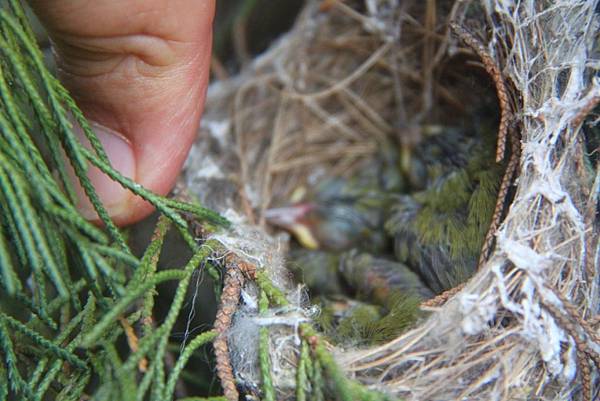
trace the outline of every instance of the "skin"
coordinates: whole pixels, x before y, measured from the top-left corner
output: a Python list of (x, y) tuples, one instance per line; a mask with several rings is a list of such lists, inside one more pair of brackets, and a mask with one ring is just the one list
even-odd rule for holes
[[(212, 23), (215, 4), (213, 0), (30, 0), (30, 4), (46, 28), (52, 40), (59, 70), (59, 77), (83, 110), (103, 144), (114, 167), (143, 186), (159, 194), (166, 194), (173, 186), (197, 132), (207, 87), (210, 61)], [(89, 176), (115, 223), (125, 225), (139, 220), (151, 213), (153, 207), (115, 183), (95, 168), (91, 168)], [(85, 198), (81, 195), (78, 207), (91, 221), (98, 218)]]

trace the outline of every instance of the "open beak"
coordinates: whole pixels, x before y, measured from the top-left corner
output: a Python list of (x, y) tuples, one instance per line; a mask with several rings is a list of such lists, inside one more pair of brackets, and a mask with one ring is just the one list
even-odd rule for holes
[(313, 208), (312, 204), (308, 204), (304, 203), (286, 207), (276, 208), (269, 209), (265, 211), (265, 218), (268, 223), (282, 228), (288, 230), (290, 230), (292, 226), (300, 223), (306, 216), (309, 211)]
[(282, 228), (294, 235), (294, 236), (303, 247), (314, 250), (319, 249), (319, 243), (308, 226), (304, 223), (307, 213), (311, 211), (314, 207), (311, 203), (305, 203), (303, 204), (298, 204), (293, 206), (269, 209), (265, 211), (265, 218), (269, 224)]

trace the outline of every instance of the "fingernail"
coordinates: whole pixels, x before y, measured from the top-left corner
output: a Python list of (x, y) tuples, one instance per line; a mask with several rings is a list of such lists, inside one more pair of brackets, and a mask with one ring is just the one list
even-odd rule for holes
[[(108, 128), (98, 124), (92, 123), (91, 125), (99, 140), (102, 144), (112, 166), (124, 176), (135, 180), (135, 160), (133, 150), (130, 143), (118, 133)], [(119, 215), (123, 213), (129, 205), (133, 194), (121, 186), (118, 182), (114, 181), (102, 172), (97, 167), (90, 166), (88, 172), (88, 176), (98, 195), (101, 201), (111, 217)], [(97, 218), (97, 215), (87, 196), (81, 192), (78, 208), (85, 217), (91, 220)], [(87, 146), (88, 142), (86, 138), (82, 138)]]

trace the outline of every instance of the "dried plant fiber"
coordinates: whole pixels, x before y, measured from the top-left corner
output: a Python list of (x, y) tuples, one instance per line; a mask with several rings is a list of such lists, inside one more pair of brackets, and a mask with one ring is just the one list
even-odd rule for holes
[[(597, 208), (600, 172), (585, 162), (583, 128), (594, 124), (593, 118), (583, 119), (600, 97), (600, 17), (598, 1), (555, 0), (551, 1), (480, 0), (459, 2), (367, 0), (360, 2), (342, 1), (308, 2), (294, 28), (239, 76), (213, 84), (209, 91), (202, 133), (189, 159), (186, 177), (188, 186), (204, 197), (202, 189), (212, 185), (219, 199), (202, 199), (207, 206), (239, 210), (251, 224), (263, 224), (261, 213), (279, 199), (284, 199), (301, 183), (311, 183), (326, 174), (347, 174), (373, 155), (384, 138), (402, 134), (402, 141), (412, 141), (411, 130), (431, 118), (442, 123), (457, 105), (451, 91), (437, 80), (436, 71), (456, 54), (465, 51), (462, 43), (449, 32), (448, 24), (451, 20), (479, 38), (508, 83), (512, 106), (511, 129), (520, 133), (520, 157), (514, 196), (495, 235), (496, 241), (490, 258), (460, 292), (442, 306), (434, 309), (424, 323), (381, 347), (357, 350), (334, 349), (336, 358), (347, 374), (368, 386), (408, 400), (561, 400), (597, 398), (598, 369), (582, 384), (582, 364), (593, 362), (580, 356), (599, 354), (598, 331), (592, 324), (599, 311), (598, 267), (599, 261)], [(284, 334), (287, 348), (295, 345), (288, 329)], [(289, 376), (279, 382), (275, 371), (275, 385), (289, 386)], [(291, 358), (288, 349), (281, 357)]]

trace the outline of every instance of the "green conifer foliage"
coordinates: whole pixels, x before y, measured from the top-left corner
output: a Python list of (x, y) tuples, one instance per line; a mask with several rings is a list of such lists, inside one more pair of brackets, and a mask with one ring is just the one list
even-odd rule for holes
[[(93, 131), (70, 95), (47, 69), (19, 0), (0, 2), (0, 211), (2, 215), (0, 226), (0, 400), (128, 400), (174, 400), (179, 377), (191, 378), (198, 382), (212, 382), (184, 369), (196, 350), (218, 337), (217, 330), (206, 330), (195, 334), (181, 344), (171, 343), (176, 320), (181, 317), (192, 276), (198, 269), (206, 269), (215, 282), (219, 294), (220, 274), (208, 259), (216, 260), (225, 253), (224, 247), (213, 239), (198, 243), (188, 228), (187, 220), (200, 224), (203, 234), (229, 227), (229, 222), (218, 214), (198, 205), (157, 196), (114, 170)], [(345, 377), (310, 324), (303, 324), (297, 371), (296, 393), (299, 400), (308, 399), (387, 400), (387, 396), (366, 389)], [(133, 254), (122, 232), (112, 223), (87, 176), (89, 166), (94, 166), (129, 190), (154, 205), (160, 215), (151, 240), (140, 258)], [(191, 256), (184, 265), (159, 270), (158, 265), (166, 233), (175, 228), (189, 248)], [(269, 328), (263, 327), (256, 347), (259, 351), (262, 381), (259, 395), (268, 401), (276, 398), (268, 346)], [(105, 227), (99, 228), (80, 216), (74, 205), (77, 199), (68, 169), (69, 164)], [(261, 314), (271, 307), (281, 307), (287, 303), (286, 298), (264, 272), (259, 272), (255, 282), (261, 290)], [(158, 298), (157, 285), (174, 281), (174, 293), (168, 300), (165, 318), (153, 319)], [(225, 400), (221, 396), (205, 398), (186, 393), (180, 401)], [(79, 125), (90, 143), (89, 147), (82, 145), (74, 131), (73, 124)]]
[[(207, 227), (226, 226), (227, 221), (215, 213), (196, 205), (185, 204), (153, 194), (115, 171), (85, 118), (68, 93), (48, 71), (19, 1), (9, 0), (4, 3), (0, 13), (0, 207), (2, 214), (0, 229), (0, 400), (27, 399), (33, 400), (126, 399), (172, 399), (176, 381), (194, 350), (215, 338), (213, 330), (198, 334), (181, 351), (173, 369), (167, 372), (164, 357), (174, 323), (181, 310), (191, 275), (210, 254), (209, 247), (197, 245), (187, 231), (182, 211), (207, 222)], [(121, 232), (110, 220), (86, 174), (90, 165), (94, 165), (125, 187), (152, 203), (162, 213), (152, 241), (141, 259), (133, 255)], [(187, 237), (193, 255), (185, 266), (158, 271), (156, 267), (166, 231), (174, 225)], [(75, 208), (75, 192), (67, 170), (69, 162), (106, 228), (101, 229), (82, 218)], [(176, 280), (177, 288), (165, 320), (155, 325), (145, 324), (152, 313), (157, 284)], [(122, 347), (126, 334), (126, 327), (143, 326), (143, 333), (135, 350)], [(88, 149), (80, 143), (73, 130), (73, 123), (79, 124), (92, 146)], [(137, 366), (143, 359), (149, 364), (145, 371)]]

